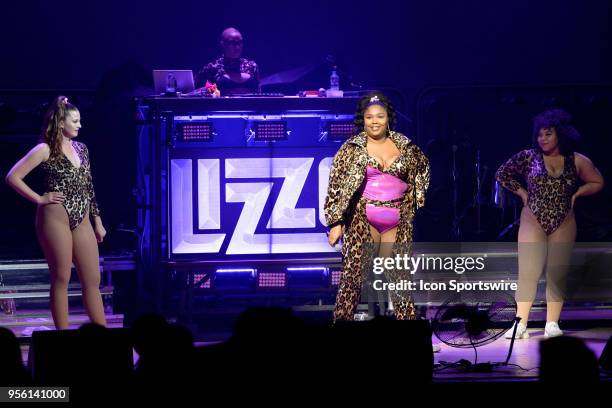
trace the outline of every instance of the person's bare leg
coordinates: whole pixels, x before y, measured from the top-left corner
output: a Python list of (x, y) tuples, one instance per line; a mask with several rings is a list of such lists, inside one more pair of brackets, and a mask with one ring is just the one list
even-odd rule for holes
[(83, 303), (90, 319), (94, 323), (106, 326), (106, 323), (103, 304), (100, 291), (100, 276), (98, 244), (90, 221), (87, 215), (82, 222), (76, 229), (72, 231), (73, 243), (73, 253), (74, 261), (81, 284)]
[[(393, 244), (395, 240), (395, 233), (397, 228), (393, 228), (393, 232), (391, 235), (389, 231), (385, 231), (382, 235), (376, 230), (378, 237), (379, 246), (374, 250), (376, 250), (376, 256), (382, 258), (387, 258), (392, 256)], [(379, 293), (379, 301), (383, 302), (387, 302), (387, 313), (393, 312), (394, 308), (393, 302), (390, 294), (388, 290), (383, 293)], [(387, 273), (387, 281), (389, 281), (389, 276)], [(393, 241), (389, 241), (390, 238)]]
[[(368, 279), (366, 283), (367, 287), (366, 288), (368, 307), (368, 313), (372, 318), (376, 313), (376, 305), (377, 301), (381, 306), (384, 301), (384, 293), (381, 293), (373, 288), (373, 282), (381, 277), (380, 276), (367, 274), (372, 277), (373, 280)], [(370, 225), (370, 234), (372, 238), (372, 243), (367, 245), (372, 245), (364, 247), (364, 258), (366, 254), (371, 257), (372, 261), (376, 257), (380, 257), (379, 252), (381, 245), (381, 236), (377, 229)]]
[(519, 271), (518, 288), (515, 296), (517, 303), (517, 316), (521, 318), (521, 323), (527, 326), (530, 310), (536, 295), (538, 282), (544, 267), (547, 255), (546, 244), (547, 236), (539, 224), (534, 214), (528, 207), (524, 207), (521, 213), (520, 226), (518, 236), (518, 251)]
[(391, 257), (393, 249), (393, 244), (395, 243), (397, 231), (397, 227), (395, 227), (386, 231), (380, 235), (380, 242), (381, 244), (379, 248), (379, 255), (377, 256), (384, 257)]
[(68, 302), (68, 286), (70, 278), (72, 265), (72, 236), (66, 211), (61, 204), (49, 204), (44, 206), (39, 206), (37, 210), (36, 225), (37, 235), (49, 267), (51, 284), (50, 289), (50, 307), (52, 316), (56, 329), (60, 330), (67, 329), (69, 325)]
[(565, 294), (565, 287), (567, 275), (571, 261), (571, 255), (576, 236), (576, 225), (574, 213), (571, 210), (563, 222), (553, 233), (548, 236), (548, 256), (545, 269), (547, 285), (546, 289), (547, 309), (547, 322), (558, 322), (563, 305)]

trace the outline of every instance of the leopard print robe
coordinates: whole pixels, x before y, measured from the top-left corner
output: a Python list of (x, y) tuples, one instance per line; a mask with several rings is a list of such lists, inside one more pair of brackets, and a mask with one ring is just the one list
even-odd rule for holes
[[(373, 242), (365, 212), (365, 200), (360, 197), (364, 184), (368, 159), (368, 153), (366, 147), (367, 135), (364, 131), (346, 141), (335, 155), (330, 173), (327, 197), (325, 201), (324, 210), (327, 223), (330, 227), (341, 223), (344, 227), (342, 253), (343, 267), (334, 312), (334, 320), (352, 320), (359, 301), (365, 272), (364, 246)], [(430, 170), (428, 160), (421, 150), (407, 137), (397, 132), (391, 132), (389, 136), (400, 152), (400, 156), (407, 164), (407, 176), (405, 180), (409, 187), (400, 205), (400, 221), (397, 229), (396, 240), (393, 246), (393, 256), (398, 253), (410, 253), (413, 233), (413, 221), (416, 210), (424, 205), (426, 192), (430, 178)], [(404, 320), (416, 319), (414, 303), (408, 291), (391, 291), (391, 298), (394, 304), (396, 318)], [(394, 282), (410, 278), (397, 270), (390, 270), (385, 272), (388, 281)]]

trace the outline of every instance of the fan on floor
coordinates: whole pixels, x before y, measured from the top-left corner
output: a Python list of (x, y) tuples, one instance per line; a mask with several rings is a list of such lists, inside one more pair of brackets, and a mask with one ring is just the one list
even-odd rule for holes
[[(443, 303), (438, 309), (432, 322), (432, 329), (435, 336), (448, 346), (459, 348), (474, 348), (476, 355), (474, 366), (481, 370), (487, 370), (492, 367), (486, 364), (478, 366), (476, 348), (493, 342), (504, 334), (515, 323), (516, 309), (516, 304), (512, 296), (504, 292), (465, 292), (459, 294)], [(512, 342), (507, 359), (505, 365), (509, 360), (512, 349)]]

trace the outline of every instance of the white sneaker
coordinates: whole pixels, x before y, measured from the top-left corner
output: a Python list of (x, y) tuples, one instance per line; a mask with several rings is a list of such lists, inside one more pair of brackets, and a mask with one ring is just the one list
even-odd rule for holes
[(367, 321), (372, 319), (367, 312), (360, 312), (354, 314), (354, 321)]
[(544, 335), (547, 338), (562, 336), (563, 335), (563, 331), (559, 328), (559, 326), (557, 322), (547, 322), (545, 326)]
[[(528, 339), (529, 337), (529, 333), (527, 332), (527, 328), (525, 324), (519, 322), (518, 325), (516, 332), (516, 336), (515, 338), (516, 340), (521, 339)], [(513, 336), (514, 326), (513, 324), (512, 328), (507, 331), (504, 336), (507, 339), (511, 339)]]

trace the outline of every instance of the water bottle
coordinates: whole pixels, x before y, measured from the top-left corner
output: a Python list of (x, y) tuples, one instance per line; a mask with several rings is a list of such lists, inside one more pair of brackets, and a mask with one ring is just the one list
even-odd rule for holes
[(330, 78), (330, 89), (333, 90), (339, 90), (339, 84), (340, 80), (338, 75), (335, 69), (333, 69)]
[(169, 73), (167, 77), (166, 88), (166, 93), (176, 93), (177, 83), (176, 77), (171, 73)]

